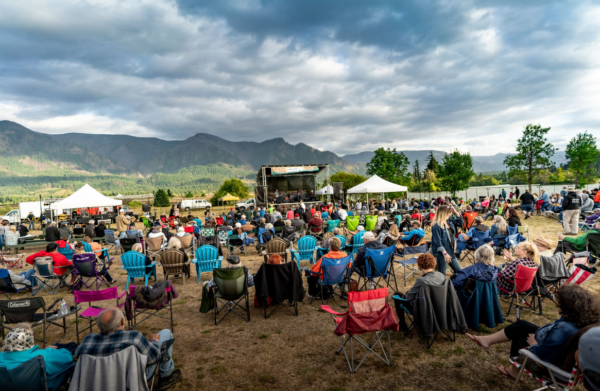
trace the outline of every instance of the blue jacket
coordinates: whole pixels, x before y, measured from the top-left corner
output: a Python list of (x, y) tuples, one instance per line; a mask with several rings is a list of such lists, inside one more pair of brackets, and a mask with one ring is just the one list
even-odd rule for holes
[(8, 369), (13, 369), (36, 356), (42, 356), (45, 362), (48, 381), (48, 389), (55, 390), (59, 388), (68, 372), (64, 372), (71, 367), (74, 362), (72, 354), (67, 349), (53, 349), (51, 348), (41, 349), (36, 345), (30, 349), (24, 351), (7, 353), (5, 352), (0, 352), (0, 367), (5, 367)]
[(402, 236), (401, 239), (405, 241), (406, 241), (410, 240), (414, 235), (418, 236), (422, 239), (425, 235), (425, 233), (423, 229), (419, 228), (411, 230), (407, 234), (407, 236)]
[(444, 229), (438, 224), (432, 225), (432, 239), (431, 237), (432, 252), (434, 255), (438, 254), (442, 255), (445, 250), (451, 258), (456, 258), (454, 250), (454, 245), (452, 240), (450, 236), (452, 235), (450, 231)]
[(550, 201), (549, 196), (547, 192), (544, 192), (539, 198), (539, 199), (545, 201), (543, 202), (548, 202)]
[(538, 356), (541, 360), (547, 361), (556, 365), (560, 365), (565, 358), (560, 354), (566, 344), (573, 335), (579, 331), (579, 329), (575, 324), (565, 321), (562, 317), (554, 322), (541, 327), (536, 331), (535, 336), (537, 344), (529, 348), (529, 350)]
[(452, 279), (453, 287), (457, 290), (461, 289), (469, 278), (484, 282), (488, 282), (496, 280), (498, 272), (497, 267), (490, 265), (486, 265), (482, 263), (474, 263), (476, 264), (467, 267), (457, 272), (456, 273), (456, 278)]
[(492, 225), (490, 233), (490, 238), (495, 239), (503, 238), (507, 236), (508, 235), (508, 231), (504, 234), (500, 234), (498, 233), (498, 229), (496, 224), (495, 224), (493, 225)]
[(507, 195), (506, 191), (502, 190), (504, 191), (501, 192), (502, 198), (506, 199), (506, 195)]

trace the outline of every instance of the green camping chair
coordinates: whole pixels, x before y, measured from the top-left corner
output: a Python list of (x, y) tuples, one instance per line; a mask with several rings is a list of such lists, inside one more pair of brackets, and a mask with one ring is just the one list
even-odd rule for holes
[[(248, 283), (248, 269), (245, 267), (234, 269), (213, 269), (213, 277), (216, 288), (214, 295), (214, 307), (215, 325), (217, 325), (228, 315), (233, 312), (240, 316), (243, 320), (250, 321)], [(223, 311), (227, 311), (221, 319), (217, 320), (218, 314)], [(240, 304), (245, 298), (245, 308)], [(219, 309), (219, 302), (223, 305)], [(245, 312), (246, 316), (241, 314)]]
[(367, 215), (366, 217), (365, 215), (365, 230), (367, 231), (371, 231), (375, 230), (378, 218), (378, 216)]
[(346, 222), (347, 224), (346, 226), (347, 230), (352, 231), (356, 231), (360, 221), (360, 216), (347, 216)]

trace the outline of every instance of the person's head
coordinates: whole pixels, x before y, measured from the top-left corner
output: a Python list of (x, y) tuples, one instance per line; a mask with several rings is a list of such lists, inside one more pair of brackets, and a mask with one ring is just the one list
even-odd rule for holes
[(383, 216), (384, 215), (383, 211), (379, 211), (378, 214), (379, 216)]
[(334, 228), (333, 232), (334, 236), (341, 235), (341, 231), (339, 227), (335, 227), (337, 228)]
[(320, 218), (320, 214), (321, 215), (319, 212), (315, 212), (314, 217), (315, 218)]
[(226, 260), (229, 268), (237, 268), (242, 267), (241, 261), (239, 257), (235, 255), (229, 255), (227, 259)]
[(119, 213), (123, 215), (125, 214), (125, 211), (122, 209), (120, 209)]
[(90, 244), (92, 243), (92, 239), (88, 236), (86, 236), (85, 235), (84, 240), (86, 243), (90, 243)]
[(567, 190), (569, 192), (573, 192), (576, 190), (572, 187), (568, 187)]
[(507, 232), (507, 225), (505, 220), (502, 216), (498, 215), (494, 216), (494, 224), (496, 225), (497, 229), (500, 234), (503, 234)]
[(472, 206), (471, 205), (467, 205), (466, 208), (467, 211), (472, 211)]
[(563, 189), (567, 189), (567, 186), (563, 186)]
[(269, 230), (273, 229), (273, 224), (269, 223), (268, 223), (266, 224), (265, 225), (265, 229)]
[(413, 218), (412, 217), (410, 214), (407, 214), (403, 215), (403, 220), (408, 221), (409, 221)]
[(259, 220), (260, 224), (265, 224), (266, 221), (265, 218), (262, 218)]
[(486, 244), (481, 246), (475, 251), (474, 256), (475, 262), (484, 264), (489, 265), (493, 265), (495, 256), (493, 248), (490, 245)]
[(535, 264), (540, 265), (540, 257), (538, 249), (535, 245), (527, 241), (525, 241), (518, 244), (515, 250), (517, 257), (522, 258), (527, 258), (532, 260)]
[(600, 389), (600, 369), (598, 369), (598, 362), (600, 362), (600, 327), (596, 326), (591, 328), (580, 337), (577, 351), (575, 355), (577, 362), (579, 368), (583, 374), (584, 378), (584, 383), (585, 389), (592, 390), (596, 390)]
[(538, 249), (540, 252), (548, 250), (552, 248), (552, 241), (544, 236), (540, 236), (534, 240), (534, 244), (538, 247)]
[(278, 254), (272, 254), (269, 256), (268, 263), (269, 264), (277, 264), (277, 265), (281, 264), (281, 260), (282, 260), (281, 256)]
[(421, 228), (421, 223), (417, 220), (415, 220), (411, 222), (411, 227), (412, 225), (413, 229), (417, 229)]
[(474, 223), (475, 225), (479, 225), (483, 224), (483, 220), (484, 221), (482, 217), (481, 216), (477, 216), (476, 218), (475, 216)]
[(509, 209), (508, 210), (508, 215), (510, 219), (510, 217), (514, 217), (518, 218), (518, 214), (516, 210), (517, 209), (511, 208)]
[(417, 259), (417, 265), (419, 269), (419, 270), (423, 271), (432, 270), (434, 269), (437, 263), (435, 258), (432, 254), (428, 253), (424, 253), (426, 254), (421, 254)]
[(363, 231), (364, 230), (364, 226), (360, 225), (358, 225), (357, 228), (357, 232)]
[(84, 244), (81, 242), (76, 242), (75, 247), (75, 251), (78, 253), (83, 253), (85, 250)]
[(95, 222), (92, 218), (91, 220), (89, 220), (88, 224), (93, 225), (95, 224)]
[(184, 227), (181, 227), (181, 226), (177, 229), (177, 233), (181, 233), (181, 234), (185, 233), (185, 231)]
[(374, 240), (375, 240), (374, 234), (372, 232), (368, 231), (363, 235), (363, 239), (365, 244)]
[(241, 228), (241, 223), (237, 222), (238, 223), (235, 223), (234, 227), (237, 228)]
[(113, 307), (103, 310), (98, 316), (96, 322), (100, 330), (101, 334), (109, 334), (114, 332), (118, 330), (122, 330), (124, 326), (124, 317), (122, 312), (118, 307)]
[(449, 219), (453, 212), (452, 213), (452, 208), (446, 205), (441, 205), (438, 210), (432, 222), (433, 225), (438, 224), (444, 223), (445, 222)]
[(56, 243), (52, 242), (46, 245), (46, 252), (50, 253), (57, 252), (58, 246)]
[(4, 352), (9, 353), (16, 352), (20, 352), (31, 349), (35, 344), (34, 336), (32, 328), (29, 323), (22, 322), (15, 325), (12, 329), (5, 337), (3, 341), (3, 348)]
[(286, 220), (284, 224), (286, 225), (284, 226), (291, 226), (291, 220)]
[(397, 225), (395, 224), (390, 227), (389, 232), (390, 234), (396, 237), (399, 236), (399, 230)]
[(335, 251), (340, 251), (341, 246), (341, 242), (339, 238), (334, 237), (330, 239), (329, 240), (329, 246), (330, 250)]
[[(2, 222), (2, 226), (8, 226), (9, 224), (8, 220), (3, 220)], [(53, 221), (52, 224), (55, 224)], [(51, 224), (50, 226), (52, 226)]]
[(600, 321), (600, 300), (592, 293), (579, 285), (571, 284), (560, 286), (557, 292), (557, 302), (560, 314), (566, 321), (574, 323), (578, 329)]
[(132, 251), (137, 251), (135, 252), (143, 253), (143, 246), (139, 243), (135, 243), (132, 247)]
[(172, 248), (180, 250), (182, 246), (181, 243), (181, 242), (178, 238), (173, 236), (169, 239), (168, 246), (170, 248)]
[(12, 225), (9, 227), (10, 231), (15, 232), (16, 232), (16, 227), (13, 225)]

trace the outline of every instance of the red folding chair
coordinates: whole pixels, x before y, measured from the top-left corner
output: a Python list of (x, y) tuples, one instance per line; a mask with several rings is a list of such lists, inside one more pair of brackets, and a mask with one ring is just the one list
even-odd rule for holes
[[(331, 314), (336, 326), (334, 333), (339, 337), (342, 346), (336, 351), (337, 356), (343, 350), (351, 373), (355, 373), (365, 360), (372, 353), (387, 365), (391, 367), (391, 351), (390, 330), (399, 331), (399, 325), (393, 310), (388, 303), (388, 288), (381, 288), (373, 290), (347, 293), (349, 310), (344, 313), (335, 312), (329, 305), (322, 305), (321, 309)], [(354, 341), (366, 348), (367, 352), (359, 363), (355, 366), (354, 353)], [(375, 333), (375, 339), (372, 344), (364, 341), (359, 335), (368, 333)], [(387, 354), (381, 340), (387, 334)], [(382, 356), (374, 350), (378, 345), (381, 349)], [(350, 343), (350, 358), (346, 349), (348, 342)]]
[(505, 317), (507, 318), (512, 310), (516, 309), (517, 320), (520, 320), (520, 310), (523, 304), (529, 309), (532, 305), (526, 299), (534, 293), (532, 287), (538, 268), (532, 268), (521, 265), (517, 265), (517, 269), (515, 275), (514, 280), (507, 280), (514, 284), (513, 289), (511, 292), (501, 288), (498, 289), (507, 294), (510, 299), (509, 309), (508, 310)]
[(23, 268), (23, 259), (25, 255), (26, 254), (16, 255), (15, 255), (11, 257), (5, 257), (3, 253), (0, 250), (0, 263), (1, 263), (5, 265), (7, 269), (18, 268)]

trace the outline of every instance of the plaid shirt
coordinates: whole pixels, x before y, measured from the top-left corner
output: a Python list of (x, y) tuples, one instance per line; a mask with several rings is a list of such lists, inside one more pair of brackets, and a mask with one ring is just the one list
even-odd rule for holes
[(507, 280), (514, 280), (518, 264), (521, 265), (532, 268), (536, 268), (538, 267), (533, 260), (526, 258), (521, 258), (515, 260), (507, 265), (498, 273), (498, 277), (497, 282), (498, 288), (501, 288), (507, 291), (512, 292), (514, 284)]
[(102, 357), (107, 356), (125, 349), (130, 346), (135, 346), (139, 353), (148, 357), (147, 366), (157, 363), (160, 357), (159, 341), (149, 342), (139, 331), (130, 331), (118, 330), (109, 334), (90, 334), (85, 337), (81, 344), (77, 349), (74, 355), (76, 358), (84, 354)]

